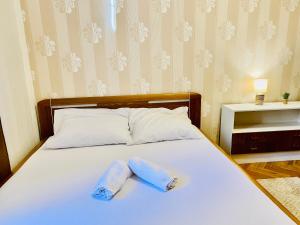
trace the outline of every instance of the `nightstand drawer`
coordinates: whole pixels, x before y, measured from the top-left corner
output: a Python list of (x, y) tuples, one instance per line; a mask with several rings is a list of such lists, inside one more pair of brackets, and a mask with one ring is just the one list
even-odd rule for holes
[(275, 132), (265, 132), (243, 133), (239, 133), (233, 134), (232, 139), (232, 154), (256, 153), (265, 152), (271, 152), (282, 151), (295, 150), (300, 149), (300, 131), (279, 131)]
[(271, 140), (271, 136), (267, 133), (260, 132), (258, 133), (243, 133), (233, 134), (232, 141), (232, 154), (236, 154), (251, 153), (265, 152), (269, 150), (272, 143), (270, 140)]
[(293, 131), (291, 135), (290, 141), (291, 143), (291, 150), (300, 150), (300, 131)]

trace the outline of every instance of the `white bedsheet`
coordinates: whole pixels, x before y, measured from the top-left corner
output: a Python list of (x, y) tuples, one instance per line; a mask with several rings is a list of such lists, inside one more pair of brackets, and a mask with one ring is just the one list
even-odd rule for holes
[[(0, 225), (7, 225), (286, 225), (295, 224), (270, 200), (231, 162), (206, 140), (186, 140), (156, 143), (133, 146), (120, 145), (57, 150), (38, 150), (26, 163), (0, 190)], [(165, 193), (135, 178), (130, 178), (121, 191), (110, 201), (97, 200), (91, 197), (91, 193), (100, 176), (112, 160), (119, 159), (126, 160), (133, 156), (137, 156), (156, 162), (162, 166), (174, 171), (179, 177), (179, 186), (172, 190)]]

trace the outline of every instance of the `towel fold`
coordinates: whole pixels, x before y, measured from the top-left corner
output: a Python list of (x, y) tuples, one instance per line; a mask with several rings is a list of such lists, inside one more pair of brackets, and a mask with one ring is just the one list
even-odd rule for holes
[(132, 173), (128, 166), (126, 162), (118, 160), (113, 162), (100, 178), (98, 183), (93, 193), (93, 196), (104, 200), (110, 200), (121, 188), (126, 181), (132, 174)]
[(172, 176), (170, 172), (151, 162), (142, 159), (137, 157), (134, 157), (128, 161), (128, 164), (133, 173), (142, 179), (150, 183), (160, 189), (164, 191), (167, 191), (175, 187), (175, 186), (177, 179), (176, 177)]

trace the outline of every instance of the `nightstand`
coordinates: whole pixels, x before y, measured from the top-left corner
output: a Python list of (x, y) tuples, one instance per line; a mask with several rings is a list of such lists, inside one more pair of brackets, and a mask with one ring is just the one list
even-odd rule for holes
[(269, 152), (300, 150), (300, 101), (286, 104), (279, 102), (266, 103), (263, 105), (256, 105), (251, 103), (243, 104), (228, 104), (222, 106), (220, 137), (220, 146), (230, 154), (258, 153)]

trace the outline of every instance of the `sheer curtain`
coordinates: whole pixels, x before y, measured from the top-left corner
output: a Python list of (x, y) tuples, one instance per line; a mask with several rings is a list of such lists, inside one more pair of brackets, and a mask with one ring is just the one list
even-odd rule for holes
[(19, 1), (15, 0), (9, 1), (0, 1), (0, 27), (1, 31), (0, 48), (0, 115), (2, 120), (2, 124), (10, 161), (12, 169), (13, 169), (21, 162), (31, 149), (39, 141), (38, 128), (35, 107), (35, 100), (33, 92), (33, 86), (30, 74), (30, 69), (25, 41), (24, 29), (22, 25), (22, 19), (20, 5)]

